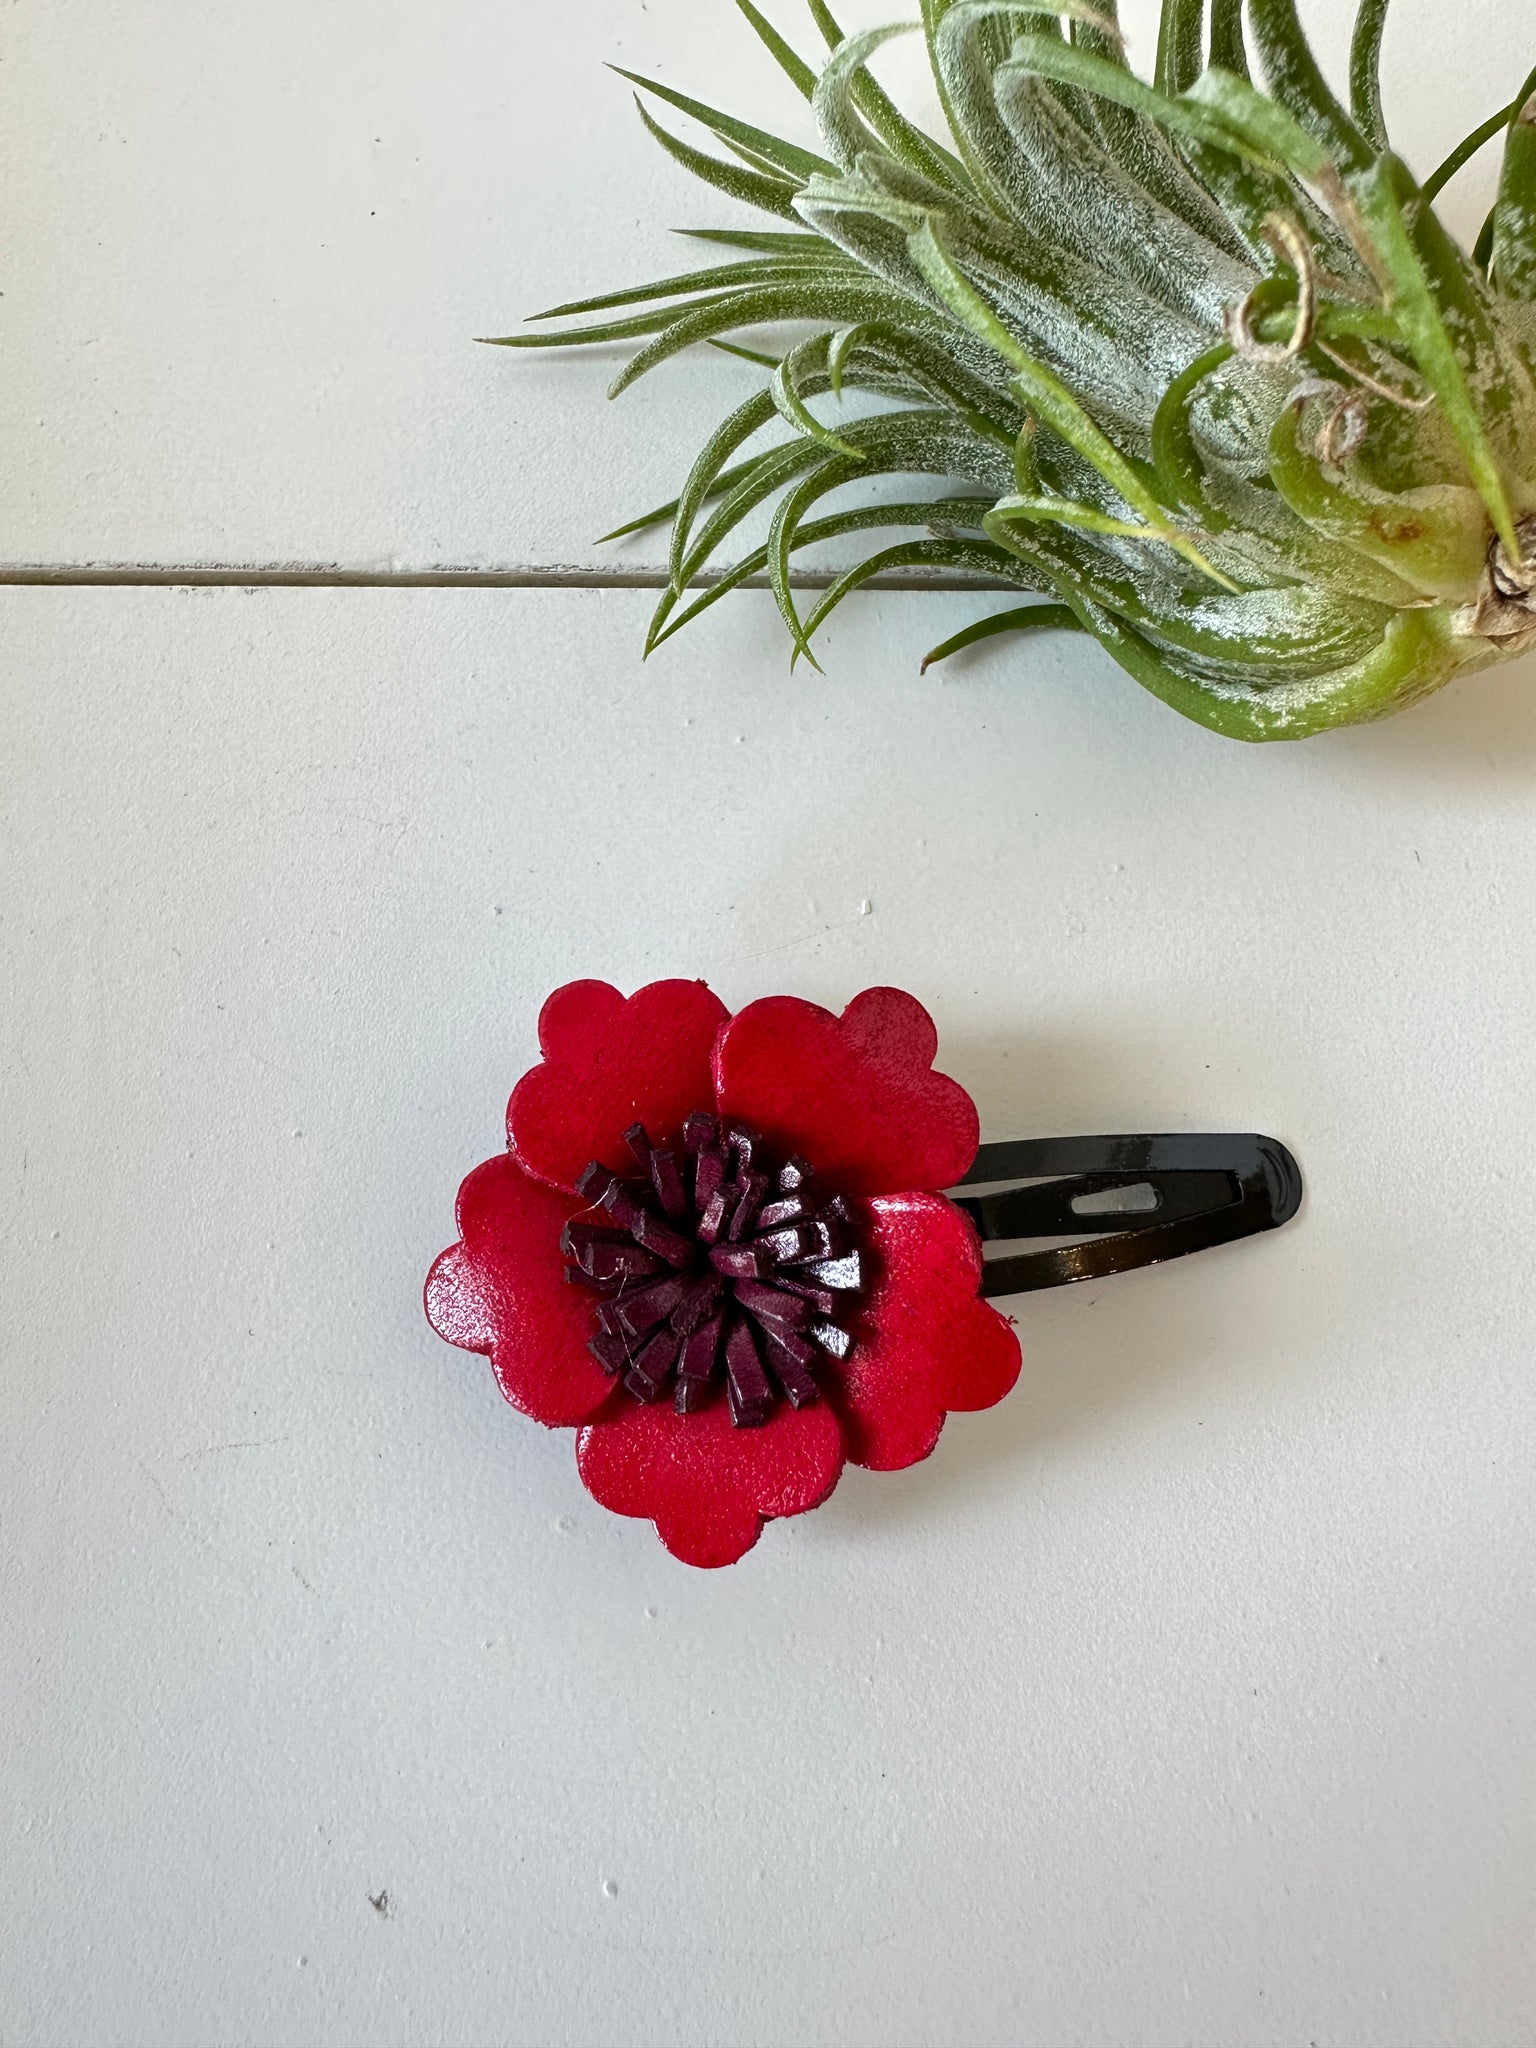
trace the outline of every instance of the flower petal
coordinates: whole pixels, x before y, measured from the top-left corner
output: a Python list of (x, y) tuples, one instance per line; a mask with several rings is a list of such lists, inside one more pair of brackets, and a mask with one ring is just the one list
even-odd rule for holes
[(597, 1501), (619, 1514), (651, 1518), (664, 1545), (683, 1562), (704, 1568), (732, 1564), (756, 1543), (764, 1520), (801, 1513), (819, 1505), (834, 1489), (844, 1461), (842, 1435), (836, 1415), (823, 1401), (798, 1411), (781, 1406), (761, 1428), (734, 1428), (724, 1398), (689, 1416), (679, 1416), (670, 1405), (619, 1404), (580, 1431), (577, 1464), (584, 1482)]
[(552, 1427), (584, 1422), (611, 1395), (613, 1383), (585, 1347), (595, 1328), (591, 1296), (567, 1283), (558, 1243), (565, 1222), (581, 1205), (577, 1199), (528, 1179), (511, 1157), (502, 1155), (477, 1166), (460, 1187), (457, 1215), (462, 1241), (440, 1255), (427, 1279), (424, 1302), (429, 1323), (451, 1344), (488, 1354), (503, 1394), (518, 1410)]
[(622, 1133), (639, 1120), (658, 1141), (676, 1137), (687, 1114), (709, 1106), (713, 1098), (710, 1053), (729, 1012), (702, 981), (669, 980), (650, 984), (626, 1000), (618, 990), (597, 980), (570, 983), (553, 993), (542, 1007), (538, 1030), (543, 1062), (519, 1080), (508, 1106), (508, 1133), (514, 1155), (529, 1174), (554, 1186), (572, 1189), (586, 1165), (595, 1158), (620, 1171), (630, 1164)]
[(975, 1106), (960, 1084), (931, 1070), (938, 1037), (931, 1018), (914, 998), (897, 989), (875, 988), (856, 996), (840, 1016), (791, 996), (762, 999), (740, 1012), (721, 1034), (714, 1061), (717, 1100), (722, 1113), (741, 1119), (785, 1151), (803, 1151), (829, 1189), (852, 1195), (875, 1195), (911, 1189), (944, 1189), (960, 1181), (978, 1151), (979, 1125)]
[(977, 1296), (982, 1264), (979, 1240), (968, 1218), (950, 1202), (926, 1193), (877, 1198), (865, 1204), (866, 1241), (874, 1255), (876, 1278), (858, 1320), (856, 1345), (837, 1385), (827, 1378), (828, 1393), (842, 1417), (849, 1461), (876, 1470), (897, 1470), (927, 1457), (937, 1441), (947, 1410), (977, 1410), (995, 1405), (1014, 1387), (1020, 1368), (1020, 1346), (1010, 1322)]

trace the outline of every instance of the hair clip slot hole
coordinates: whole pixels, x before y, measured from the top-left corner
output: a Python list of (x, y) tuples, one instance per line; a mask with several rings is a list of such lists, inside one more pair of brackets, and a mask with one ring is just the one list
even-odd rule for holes
[(971, 1217), (984, 1244), (982, 1294), (990, 1296), (1037, 1290), (1137, 1269), (1282, 1226), (1296, 1214), (1302, 1198), (1302, 1176), (1289, 1150), (1275, 1140), (1254, 1134), (1140, 1135), (1014, 1141), (981, 1146), (967, 1180), (950, 1196)]

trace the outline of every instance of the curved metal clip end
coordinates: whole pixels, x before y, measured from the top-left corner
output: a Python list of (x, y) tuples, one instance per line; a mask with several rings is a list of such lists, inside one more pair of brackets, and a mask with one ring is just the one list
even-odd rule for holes
[(1079, 1242), (1001, 1254), (986, 1261), (981, 1291), (986, 1297), (1030, 1291), (1126, 1272), (1283, 1226), (1298, 1213), (1303, 1195), (1303, 1177), (1291, 1152), (1275, 1139), (1256, 1134), (1140, 1135), (1011, 1141), (982, 1146), (961, 1188), (985, 1188), (980, 1194), (952, 1191), (951, 1198), (971, 1216), (985, 1245), (1074, 1236)]

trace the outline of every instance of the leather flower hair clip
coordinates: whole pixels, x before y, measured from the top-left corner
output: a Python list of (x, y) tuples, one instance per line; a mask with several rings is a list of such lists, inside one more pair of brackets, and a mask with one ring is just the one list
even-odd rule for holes
[[(673, 1555), (697, 1567), (732, 1564), (756, 1542), (765, 1521), (814, 1509), (833, 1491), (845, 1464), (900, 1470), (932, 1452), (949, 1411), (990, 1408), (1014, 1387), (1021, 1361), (1012, 1325), (982, 1297), (1057, 1286), (1158, 1262), (1284, 1224), (1301, 1203), (1301, 1174), (1284, 1146), (1256, 1135), (1043, 1138), (979, 1145), (977, 1109), (959, 1084), (933, 1070), (938, 1035), (923, 1006), (899, 989), (867, 989), (838, 1016), (796, 997), (765, 998), (732, 1016), (702, 982), (668, 980), (626, 997), (601, 981), (572, 982), (549, 997), (538, 1020), (542, 1061), (515, 1086), (508, 1109), (508, 1151), (474, 1169), (458, 1194), (459, 1241), (436, 1260), (425, 1287), (427, 1317), (448, 1342), (485, 1354), (512, 1405), (550, 1427), (575, 1427), (578, 1471), (594, 1499), (620, 1514), (649, 1518)], [(1051, 1240), (984, 1261), (982, 1245)]]
[(618, 1513), (651, 1519), (672, 1554), (698, 1567), (732, 1564), (754, 1544), (766, 1520), (803, 1513), (827, 1499), (847, 1462), (878, 1470), (902, 1469), (932, 1452), (948, 1411), (989, 1408), (1015, 1385), (1021, 1356), (1011, 1324), (979, 1298), (983, 1255), (974, 1223), (940, 1192), (964, 1179), (978, 1152), (978, 1113), (964, 1089), (932, 1068), (938, 1034), (922, 1005), (898, 989), (868, 989), (838, 1016), (796, 997), (764, 998), (733, 1016), (701, 981), (658, 981), (627, 999), (606, 983), (583, 980), (554, 992), (538, 1020), (542, 1061), (518, 1082), (507, 1110), (509, 1149), (471, 1172), (458, 1199), (459, 1241), (435, 1262), (425, 1288), (428, 1319), (449, 1343), (487, 1354), (506, 1399), (540, 1423), (577, 1429), (577, 1467), (592, 1497)]

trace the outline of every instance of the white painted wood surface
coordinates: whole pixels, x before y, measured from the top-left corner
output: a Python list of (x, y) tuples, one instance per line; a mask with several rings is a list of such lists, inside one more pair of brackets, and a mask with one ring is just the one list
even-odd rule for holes
[[(1516, 2048), (1530, 2039), (1536, 1411), (1531, 1293), (1536, 717), (1530, 665), (1472, 683), (1387, 726), (1288, 749), (1242, 750), (1181, 724), (1076, 641), (920, 683), (910, 665), (915, 600), (878, 596), (834, 625), (835, 682), (787, 678), (767, 598), (749, 597), (641, 674), (639, 594), (27, 591), (0, 596), (7, 659), (0, 1109), (7, 1132), (0, 1490), (4, 1505), (0, 2038), (21, 2048), (542, 2044), (1243, 2048)], [(483, 1367), (426, 1331), (418, 1293), (463, 1171), (492, 1149), (546, 989), (594, 971), (623, 982), (701, 971), (734, 1003), (781, 988), (830, 1002), (883, 979), (923, 994), (988, 1132), (1259, 1126), (1292, 1142), (1310, 1178), (1307, 1209), (1285, 1233), (1150, 1273), (1019, 1303), (1025, 1377), (1000, 1410), (953, 1421), (929, 1464), (892, 1478), (852, 1473), (822, 1512), (777, 1529), (734, 1571), (693, 1574), (581, 1492), (568, 1440), (517, 1418)], [(930, 631), (958, 625), (968, 600), (922, 600)]]
[[(739, 598), (640, 669), (643, 593), (0, 590), (0, 1118), (0, 1287), (8, 1347), (0, 1387), (0, 2041), (18, 2048), (462, 2048), (973, 2048), (1526, 2048), (1533, 2000), (1536, 1402), (1533, 1357), (1536, 663), (1476, 680), (1379, 729), (1250, 751), (1183, 726), (1080, 641), (1040, 640), (919, 680), (914, 657), (983, 603), (870, 594), (827, 629), (828, 679), (793, 677), (768, 599)], [(753, 373), (703, 355), (607, 408), (603, 361), (476, 350), (533, 306), (686, 263), (662, 227), (728, 216), (647, 143), (603, 58), (795, 119), (727, 1), (274, 0), (257, 11), (150, 0), (12, 0), (0, 50), (0, 578), (29, 566), (656, 569), (655, 543), (595, 550), (616, 515), (669, 495), (707, 425)], [(1001, 1409), (953, 1420), (927, 1466), (859, 1475), (725, 1574), (692, 1574), (583, 1494), (566, 1437), (526, 1424), (421, 1321), (418, 1290), (466, 1169), (493, 1149), (547, 989), (593, 972), (622, 983), (700, 972), (733, 1004), (782, 988), (832, 1004), (886, 979), (922, 995), (990, 1136), (1113, 1128), (1268, 1128), (1296, 1147), (1310, 1196), (1285, 1233), (1153, 1272), (1019, 1304), (1025, 1376)], [(1513, 7), (1394, 0), (1388, 114), (1421, 169), (1510, 90), (1531, 59)], [(1452, 187), (1452, 218), (1476, 224), (1490, 166)], [(1337, 68), (1346, 10), (1305, 8)], [(902, 10), (849, 0), (850, 26)]]
[[(654, 538), (603, 551), (593, 543), (623, 517), (671, 498), (706, 431), (756, 374), (705, 350), (665, 368), (615, 406), (604, 400), (613, 357), (524, 357), (473, 346), (545, 305), (688, 268), (699, 249), (663, 231), (729, 219), (729, 203), (695, 184), (647, 139), (606, 59), (792, 124), (809, 117), (727, 0), (514, 0), (269, 0), (262, 7), (196, 6), (181, 0), (11, 0), (0, 67), (0, 474), (0, 564), (333, 565), (350, 570), (659, 566)], [(1499, 0), (1394, 0), (1387, 109), (1406, 154), (1425, 169), (1510, 92), (1531, 58)], [(1314, 0), (1304, 10), (1338, 69), (1351, 8)], [(1491, 156), (1465, 173), (1452, 212), (1475, 230), (1493, 173)], [(1153, 0), (1135, 0), (1123, 14), (1144, 65), (1155, 47)], [(850, 27), (902, 15), (890, 0), (849, 0)], [(920, 54), (910, 45), (891, 52), (894, 77), (912, 77)], [(779, 0), (776, 16), (788, 28), (802, 10)]]

